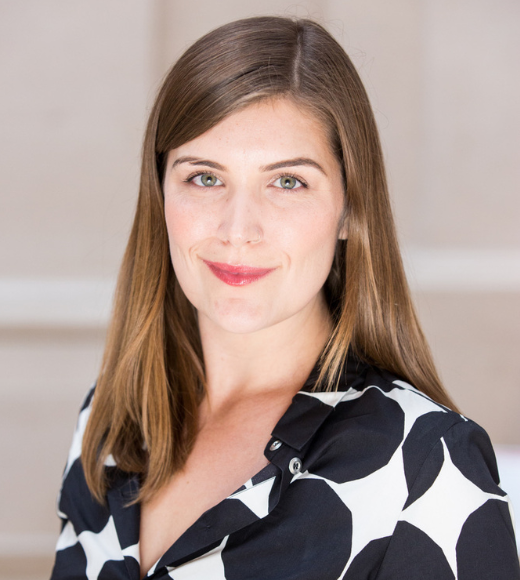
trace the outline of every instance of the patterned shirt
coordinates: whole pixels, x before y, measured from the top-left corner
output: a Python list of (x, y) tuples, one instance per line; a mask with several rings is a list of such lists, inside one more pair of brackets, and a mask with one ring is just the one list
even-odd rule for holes
[[(520, 573), (508, 497), (500, 487), (494, 454), (486, 432), (474, 422), (436, 403), (416, 389), (387, 372), (350, 358), (337, 392), (312, 392), (317, 376), (316, 368), (277, 424), (264, 451), (270, 463), (229, 497), (205, 512), (150, 569), (146, 578), (160, 580), (520, 580)], [(106, 505), (100, 505), (91, 496), (85, 482), (80, 453), (82, 437), (91, 408), (92, 390), (80, 413), (58, 500), (58, 512), (63, 522), (52, 579), (139, 580), (139, 504), (128, 506), (140, 486), (136, 475), (123, 472), (109, 459), (105, 469), (110, 482)]]

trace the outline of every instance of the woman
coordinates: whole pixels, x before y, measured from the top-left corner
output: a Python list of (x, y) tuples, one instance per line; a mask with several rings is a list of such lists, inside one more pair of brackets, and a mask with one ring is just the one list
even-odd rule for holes
[(189, 48), (168, 74), (152, 111), (146, 132), (138, 207), (117, 287), (115, 308), (100, 375), (81, 412), (58, 503), (63, 524), (52, 578), (297, 579), (520, 579), (507, 495), (500, 489), (493, 453), (485, 431), (459, 414), (440, 383), (410, 300), (393, 226), (378, 135), (366, 93), (347, 55), (325, 30), (312, 21), (262, 17), (233, 22), (210, 33)]

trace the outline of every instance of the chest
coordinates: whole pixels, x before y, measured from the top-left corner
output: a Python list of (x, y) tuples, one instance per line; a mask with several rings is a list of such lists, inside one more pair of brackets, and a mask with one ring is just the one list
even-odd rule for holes
[(264, 449), (270, 435), (271, 426), (269, 420), (266, 425), (256, 424), (247, 426), (240, 423), (223, 428), (207, 428), (201, 432), (183, 470), (174, 474), (168, 484), (149, 502), (141, 506), (140, 539), (141, 574), (144, 575), (163, 554), (203, 513), (229, 496), (269, 463), (264, 455)]

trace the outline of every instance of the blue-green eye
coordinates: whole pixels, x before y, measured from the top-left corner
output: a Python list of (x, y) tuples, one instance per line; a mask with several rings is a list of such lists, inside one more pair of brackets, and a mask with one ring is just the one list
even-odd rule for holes
[(289, 190), (297, 188), (304, 185), (301, 181), (292, 176), (286, 175), (278, 178), (274, 183), (275, 186), (280, 188)]
[(214, 175), (210, 173), (202, 173), (197, 175), (192, 178), (188, 180), (192, 182), (196, 185), (206, 187), (211, 187), (219, 185), (222, 185), (222, 182)]

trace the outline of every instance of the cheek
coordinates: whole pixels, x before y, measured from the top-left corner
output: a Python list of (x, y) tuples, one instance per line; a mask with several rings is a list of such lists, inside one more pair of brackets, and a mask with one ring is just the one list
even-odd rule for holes
[(171, 262), (178, 282), (184, 293), (193, 306), (199, 309), (201, 297), (200, 283), (194, 261), (197, 249), (201, 242), (201, 232), (204, 228), (200, 221), (200, 217), (192, 209), (181, 203), (165, 199), (165, 218), (168, 235)]
[(172, 259), (176, 258), (174, 253), (187, 251), (203, 238), (203, 233), (208, 231), (209, 224), (205, 215), (189, 204), (183, 203), (178, 200), (167, 200), (165, 202), (165, 217)]
[(171, 203), (165, 203), (165, 218), (167, 229), (171, 262), (177, 279), (188, 299), (193, 303), (195, 289), (194, 282), (193, 256), (194, 254), (193, 249), (197, 247), (197, 241), (196, 222), (192, 213), (187, 208)]
[(337, 234), (339, 218), (335, 210), (309, 212), (299, 220), (295, 227), (286, 229), (286, 242), (288, 249), (288, 253), (293, 262), (293, 266), (297, 268), (299, 275), (304, 277), (307, 283), (320, 288), (325, 281), (329, 273), (337, 242)]

